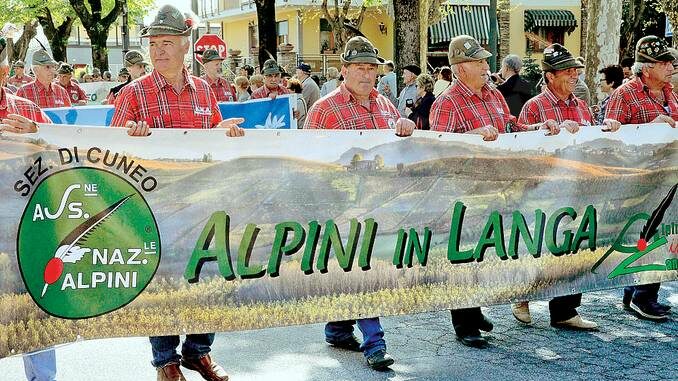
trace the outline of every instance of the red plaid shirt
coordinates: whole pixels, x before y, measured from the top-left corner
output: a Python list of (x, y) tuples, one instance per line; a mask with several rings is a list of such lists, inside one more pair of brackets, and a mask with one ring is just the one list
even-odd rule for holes
[(30, 100), (42, 108), (47, 108), (70, 107), (71, 105), (69, 95), (65, 89), (58, 85), (51, 83), (46, 87), (38, 81), (36, 80), (23, 86), (17, 91), (16, 95), (23, 98)]
[(452, 85), (435, 100), (431, 108), (429, 119), (431, 130), (446, 132), (465, 133), (469, 131), (491, 125), (498, 129), (500, 133), (506, 132), (506, 125), (511, 124), (511, 131), (527, 131), (527, 126), (516, 124), (516, 118), (512, 115), (504, 98), (500, 92), (486, 84), (481, 90), (481, 96), (476, 95), (467, 85), (457, 79)]
[(339, 87), (324, 97), (315, 102), (306, 116), (304, 129), (337, 129), (352, 130), (375, 129), (387, 129), (395, 127), (395, 122), (400, 118), (400, 114), (395, 106), (374, 88), (369, 95), (369, 108), (366, 107), (351, 94), (343, 83)]
[(10, 114), (19, 114), (37, 123), (51, 123), (51, 121), (47, 115), (34, 103), (29, 100), (10, 94), (0, 87), (0, 119), (5, 118)]
[(120, 91), (115, 101), (115, 112), (110, 126), (123, 126), (129, 121), (146, 121), (151, 128), (201, 128), (206, 129), (214, 127), (222, 120), (215, 97), (207, 83), (202, 79), (189, 75), (186, 69), (182, 69), (185, 83), (184, 88), (178, 94), (160, 73), (155, 71), (130, 83)]
[[(269, 97), (269, 96), (272, 91), (267, 88), (265, 84), (252, 93), (251, 95), (251, 99), (256, 99), (265, 98)], [(278, 95), (287, 94), (291, 94), (290, 90), (285, 87), (279, 85), (277, 90), (278, 94)]]
[(14, 86), (19, 87), (23, 86), (23, 85), (31, 82), (35, 79), (33, 77), (26, 75), (19, 77), (15, 75), (13, 76), (7, 80), (7, 84), (8, 83)]
[(566, 101), (560, 99), (547, 87), (543, 92), (527, 101), (523, 107), (519, 116), (519, 123), (528, 124), (542, 123), (548, 120), (553, 120), (560, 123), (566, 120), (570, 120), (576, 122), (581, 125), (593, 125), (593, 116), (591, 111), (586, 102), (571, 94)]
[(203, 75), (201, 78), (205, 80), (210, 86), (217, 99), (218, 102), (232, 102), (237, 100), (236, 94), (235, 87), (226, 80), (220, 77), (213, 81), (207, 75)]
[(74, 103), (83, 100), (88, 102), (88, 97), (82, 88), (80, 87), (78, 83), (71, 79), (69, 85), (65, 86), (61, 85), (57, 80), (53, 83), (62, 87), (66, 90), (69, 95), (71, 102)]
[(620, 87), (612, 93), (607, 104), (605, 118), (614, 119), (623, 124), (640, 124), (649, 123), (660, 115), (668, 115), (678, 122), (678, 95), (673, 93), (671, 84), (666, 84), (662, 90), (666, 101), (662, 103), (651, 95), (648, 88), (643, 82), (642, 77), (633, 79)]

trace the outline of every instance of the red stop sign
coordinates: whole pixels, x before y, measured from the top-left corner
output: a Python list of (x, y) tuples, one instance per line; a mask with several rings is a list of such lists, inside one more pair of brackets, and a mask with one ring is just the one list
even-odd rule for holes
[(225, 42), (218, 35), (214, 34), (203, 34), (195, 43), (194, 48), (194, 52), (197, 60), (202, 64), (202, 58), (201, 53), (209, 49), (214, 49), (218, 51), (221, 57), (226, 58), (227, 56), (227, 46)]

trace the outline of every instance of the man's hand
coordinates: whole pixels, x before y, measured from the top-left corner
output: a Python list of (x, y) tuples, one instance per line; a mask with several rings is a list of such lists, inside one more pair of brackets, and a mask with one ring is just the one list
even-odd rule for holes
[(606, 127), (601, 130), (604, 132), (615, 132), (619, 130), (622, 124), (618, 121), (613, 119), (604, 119), (603, 124)]
[(670, 125), (671, 127), (676, 128), (676, 121), (673, 120), (670, 116), (664, 115), (663, 114), (658, 116), (651, 122), (654, 123), (666, 123)]
[(493, 141), (497, 139), (499, 134), (499, 133), (498, 129), (493, 126), (489, 125), (483, 127), (469, 131), (466, 133), (478, 134), (483, 136), (483, 140), (486, 141)]
[(125, 128), (128, 128), (127, 132), (129, 136), (133, 136), (137, 137), (142, 136), (150, 136), (150, 128), (147, 122), (143, 121), (136, 122), (132, 121), (128, 121), (125, 125)]
[(230, 118), (221, 121), (217, 126), (217, 128), (223, 128), (227, 130), (226, 135), (230, 137), (241, 137), (245, 135), (244, 129), (239, 127), (238, 125), (244, 122), (244, 118)]
[(36, 123), (29, 119), (23, 116), (16, 114), (10, 114), (6, 116), (8, 117), (2, 119), (0, 126), (0, 131), (4, 131), (21, 134), (26, 133), (33, 133), (38, 132), (38, 127)]
[(277, 92), (270, 92), (269, 94), (269, 98), (272, 100), (276, 99), (277, 95), (278, 95)]
[(416, 126), (415, 126), (414, 122), (408, 119), (404, 118), (399, 118), (395, 125), (395, 131), (396, 135), (402, 137), (411, 136)]
[(76, 103), (78, 104), (76, 105), (83, 106), (87, 105), (87, 100), (80, 100)]
[(560, 124), (559, 128), (561, 129), (565, 129), (569, 132), (573, 134), (577, 133), (578, 132), (580, 127), (578, 123), (571, 120), (565, 120)]
[(560, 128), (561, 128), (555, 120), (549, 119), (542, 123), (542, 124), (540, 128), (544, 130), (548, 130), (549, 131), (547, 135), (547, 136), (558, 135), (560, 132)]

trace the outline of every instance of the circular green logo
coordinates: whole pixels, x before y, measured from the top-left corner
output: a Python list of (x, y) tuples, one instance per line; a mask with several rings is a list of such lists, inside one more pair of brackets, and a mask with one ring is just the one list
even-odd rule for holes
[(28, 292), (41, 309), (53, 316), (74, 319), (93, 317), (121, 308), (136, 298), (147, 286), (156, 272), (160, 259), (160, 237), (156, 221), (146, 201), (133, 185), (118, 175), (96, 168), (81, 167), (69, 169), (52, 174), (39, 184), (31, 197), (20, 222), (17, 240), (17, 252), (20, 271)]

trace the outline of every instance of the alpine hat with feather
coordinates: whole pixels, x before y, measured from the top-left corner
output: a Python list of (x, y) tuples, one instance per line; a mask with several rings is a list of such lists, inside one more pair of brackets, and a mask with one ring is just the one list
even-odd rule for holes
[(141, 38), (154, 36), (165, 35), (186, 36), (190, 35), (193, 29), (193, 20), (188, 18), (172, 5), (164, 5), (158, 12), (153, 22), (148, 26), (142, 29), (140, 35)]

